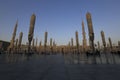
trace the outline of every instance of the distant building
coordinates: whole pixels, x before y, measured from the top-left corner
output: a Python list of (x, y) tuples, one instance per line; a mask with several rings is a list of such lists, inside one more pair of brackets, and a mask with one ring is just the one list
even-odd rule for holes
[(10, 44), (10, 42), (0, 40), (0, 52), (1, 50), (6, 51)]

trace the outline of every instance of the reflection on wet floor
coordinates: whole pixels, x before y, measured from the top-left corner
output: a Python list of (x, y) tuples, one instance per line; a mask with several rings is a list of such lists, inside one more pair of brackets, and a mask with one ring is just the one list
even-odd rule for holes
[[(60, 54), (53, 54), (56, 55), (62, 55), (64, 59), (64, 63), (67, 64), (93, 64), (95, 62), (97, 64), (120, 64), (120, 56), (116, 54), (112, 54), (108, 53), (107, 55), (103, 54), (100, 54), (100, 56), (94, 56), (96, 57), (92, 56), (86, 56), (86, 54), (70, 54), (72, 53), (68, 54), (62, 54), (58, 53)], [(23, 54), (1, 54), (0, 57), (0, 63), (18, 63), (27, 61), (31, 60), (35, 60), (43, 58), (46, 58), (46, 55), (36, 54), (29, 55)]]
[[(48, 55), (34, 54), (30, 55), (22, 54), (1, 54), (0, 57), (0, 80), (111, 80), (115, 79), (116, 80), (120, 80), (119, 73), (120, 75), (119, 69), (120, 71), (120, 65), (116, 65), (120, 63), (119, 57), (115, 55), (114, 59), (115, 59), (116, 62), (114, 63), (113, 59), (108, 55), (109, 59), (108, 57), (109, 64), (106, 64), (106, 60), (105, 55), (102, 55), (102, 57), (96, 57), (96, 59), (95, 59), (97, 64), (93, 64), (93, 56), (91, 56), (87, 57), (87, 56), (82, 54), (78, 56), (78, 54), (60, 54)], [(101, 65), (104, 64), (106, 65)]]
[(86, 54), (64, 54), (64, 59), (66, 64), (93, 64), (95, 62), (97, 64), (120, 64), (120, 56), (116, 54), (112, 54), (108, 53), (107, 55), (103, 54), (100, 54), (100, 56), (94, 56), (96, 57), (92, 56), (86, 56)]
[(30, 60), (34, 58), (37, 59), (37, 57), (41, 58), (40, 57), (39, 55), (32, 55), (18, 54), (1, 54), (0, 57), (1, 61), (0, 62), (7, 63), (17, 63), (26, 61)]

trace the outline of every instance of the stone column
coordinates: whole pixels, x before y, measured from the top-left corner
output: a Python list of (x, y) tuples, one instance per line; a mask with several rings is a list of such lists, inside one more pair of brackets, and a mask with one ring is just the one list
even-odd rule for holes
[(86, 16), (88, 28), (89, 34), (89, 42), (90, 48), (92, 51), (93, 53), (95, 51), (94, 44), (94, 32), (92, 22), (91, 14), (88, 12), (87, 12)]
[(28, 43), (29, 41), (28, 48), (28, 52), (30, 52), (31, 48), (31, 42), (33, 38), (34, 34), (34, 29), (36, 17), (34, 13), (31, 17), (29, 30), (28, 37)]

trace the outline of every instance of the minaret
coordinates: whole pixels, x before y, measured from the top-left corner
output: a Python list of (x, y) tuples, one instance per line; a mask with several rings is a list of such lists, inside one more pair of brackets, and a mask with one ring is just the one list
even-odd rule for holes
[(87, 12), (86, 16), (88, 28), (89, 34), (89, 42), (90, 48), (94, 53), (95, 48), (94, 47), (94, 32), (92, 22), (91, 14), (88, 12)]
[(83, 41), (83, 51), (86, 51), (87, 45), (86, 35), (84, 26), (84, 22), (82, 20), (82, 29)]
[(15, 25), (13, 35), (10, 43), (9, 50), (13, 50), (14, 46), (14, 45), (16, 34), (18, 24), (18, 20)]
[(103, 31), (101, 31), (101, 35), (104, 48), (104, 51), (106, 51), (106, 45), (105, 36)]
[(23, 33), (23, 32), (20, 32), (19, 36), (19, 40), (18, 47), (20, 50), (22, 41)]
[(110, 37), (108, 38), (111, 50), (112, 50), (112, 42)]
[(77, 31), (75, 32), (76, 36), (76, 45), (78, 53), (79, 53), (79, 43), (78, 32)]
[(31, 17), (29, 30), (28, 37), (29, 44), (28, 45), (28, 53), (30, 51), (31, 47), (31, 42), (33, 38), (34, 34), (34, 29), (36, 17), (34, 13)]

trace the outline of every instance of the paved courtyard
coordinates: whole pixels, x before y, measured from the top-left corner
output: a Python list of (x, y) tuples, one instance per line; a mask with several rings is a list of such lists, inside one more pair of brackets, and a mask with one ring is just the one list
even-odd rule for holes
[(59, 54), (60, 55), (31, 55), (33, 56), (20, 55), (14, 54), (16, 55), (2, 55), (4, 54), (0, 55), (0, 80), (120, 80), (120, 65), (118, 64), (75, 64), (71, 63), (71, 64), (66, 63), (65, 58), (64, 56)]

